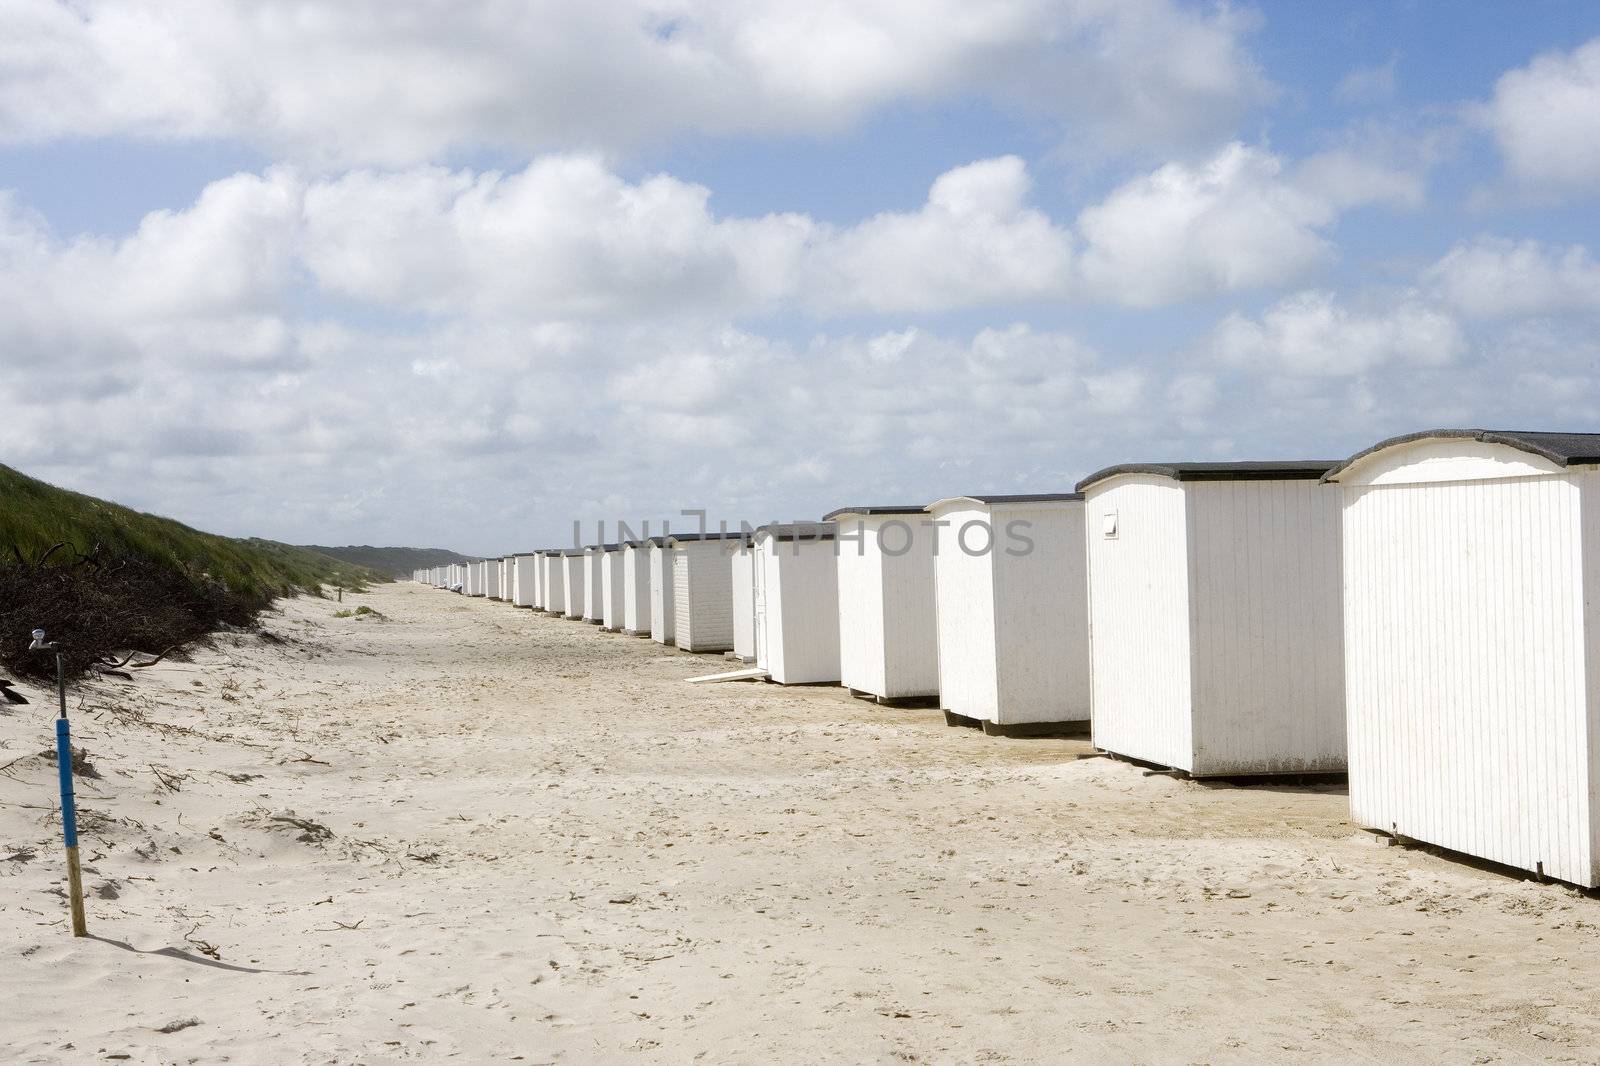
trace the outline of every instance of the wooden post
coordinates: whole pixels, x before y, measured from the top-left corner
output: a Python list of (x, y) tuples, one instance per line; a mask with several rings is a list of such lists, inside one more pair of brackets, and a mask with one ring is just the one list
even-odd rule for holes
[(63, 669), (59, 652), (57, 658), (61, 708), (56, 724), (58, 767), (60, 789), (63, 835), (67, 861), (68, 883), (73, 936), (81, 937), (87, 936), (78, 846), (69, 721), (66, 716)]

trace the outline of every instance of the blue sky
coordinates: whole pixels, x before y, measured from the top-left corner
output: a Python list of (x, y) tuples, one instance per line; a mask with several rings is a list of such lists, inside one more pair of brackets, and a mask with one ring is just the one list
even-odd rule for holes
[(1599, 396), (1600, 7), (1585, 3), (1196, 4), (1165, 0), (1004, 0), (926, 5), (667, 2), (418, 5), (400, 20), (390, 4), (12, 2), (1, 7), (0, 146), (0, 460), (50, 480), (225, 532), (300, 541), (432, 544), (490, 553), (562, 540), (574, 519), (644, 520), (699, 506), (730, 519), (810, 518), (843, 502), (904, 502), (1003, 488), (1058, 489), (1105, 463), (1156, 458), (1337, 456), (1394, 432), (1451, 423), (1596, 429)]

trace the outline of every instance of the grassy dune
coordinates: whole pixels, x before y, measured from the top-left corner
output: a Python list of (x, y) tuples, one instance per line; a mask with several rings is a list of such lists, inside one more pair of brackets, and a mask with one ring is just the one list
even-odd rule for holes
[(43, 667), (39, 656), (26, 653), (27, 631), (37, 624), (71, 641), (70, 666), (82, 671), (100, 656), (129, 649), (153, 652), (198, 639), (224, 625), (248, 625), (275, 598), (337, 585), (354, 590), (390, 579), (388, 574), (271, 540), (230, 538), (202, 532), (178, 522), (49, 485), (0, 464), (0, 661), (17, 673), (38, 673)]

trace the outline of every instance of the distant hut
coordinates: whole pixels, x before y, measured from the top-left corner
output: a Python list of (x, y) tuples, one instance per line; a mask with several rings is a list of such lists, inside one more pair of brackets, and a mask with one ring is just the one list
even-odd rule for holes
[(652, 623), (652, 592), (650, 559), (651, 545), (649, 541), (634, 541), (623, 545), (623, 632), (629, 635), (647, 637), (651, 635)]
[(934, 583), (934, 528), (929, 526), (922, 506), (876, 506), (843, 507), (824, 517), (838, 526), (838, 582), (840, 666), (841, 683), (856, 693), (866, 693), (885, 699), (929, 697), (938, 693), (938, 645)]
[(674, 617), (671, 640), (679, 647), (692, 652), (713, 652), (731, 650), (733, 635), (730, 565), (724, 541), (736, 539), (737, 534), (691, 534), (667, 536), (665, 546), (670, 552), (673, 585), (672, 606)]
[(533, 607), (536, 596), (536, 579), (538, 556), (533, 553), (521, 553), (513, 557), (512, 572), (511, 603), (518, 607)]
[(539, 590), (540, 596), (539, 609), (547, 613), (561, 615), (565, 613), (565, 578), (562, 555), (559, 549), (546, 549), (539, 554), (540, 579)]
[(751, 543), (752, 556), (756, 664), (780, 684), (830, 683), (840, 680), (840, 654), (837, 559), (835, 552), (835, 527), (831, 521), (766, 525), (757, 529)]
[(940, 702), (949, 723), (980, 724), (987, 733), (1001, 735), (1041, 734), (1086, 728), (1090, 714), (1088, 621), (1082, 496), (1071, 494), (965, 496), (938, 501), (925, 509), (940, 526), (935, 563)]
[(564, 604), (564, 616), (569, 619), (582, 620), (585, 616), (587, 593), (584, 570), (585, 556), (585, 548), (570, 548), (561, 551), (562, 577), (565, 591)]
[(1589, 888), (1600, 887), (1600, 571), (1600, 435), (1445, 429), (1394, 437), (1358, 454), (1327, 475), (1340, 486), (1343, 506), (1343, 614), (1351, 812), (1358, 823)]
[(1340, 597), (1340, 501), (1338, 491), (1320, 482), (1334, 461), (1124, 464), (1094, 473), (1077, 486), (1085, 495), (1091, 621), (1093, 738), (1096, 748), (1200, 776), (1343, 772), (1346, 754)]
[(591, 545), (584, 548), (583, 569), (583, 576), (585, 599), (582, 614), (583, 621), (602, 626), (604, 617), (603, 584), (603, 565), (605, 553), (614, 546), (608, 545)]
[(624, 544), (606, 545), (600, 558), (601, 578), (601, 627), (608, 632), (620, 632), (623, 626), (625, 587), (623, 572), (624, 560)]

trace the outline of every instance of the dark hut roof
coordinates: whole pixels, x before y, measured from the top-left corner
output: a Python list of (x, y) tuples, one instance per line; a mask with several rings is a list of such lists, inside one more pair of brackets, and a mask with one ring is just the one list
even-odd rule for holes
[(1348, 467), (1368, 456), (1391, 447), (1426, 439), (1470, 439), (1485, 443), (1502, 445), (1540, 456), (1563, 467), (1578, 464), (1600, 463), (1600, 433), (1585, 433), (1468, 429), (1435, 429), (1397, 436), (1380, 442), (1353, 455), (1327, 472), (1325, 479), (1333, 480)]
[(1080, 492), (1096, 482), (1127, 474), (1149, 474), (1166, 477), (1179, 481), (1251, 481), (1274, 480), (1315, 480), (1321, 478), (1338, 465), (1338, 460), (1294, 460), (1284, 461), (1133, 463), (1114, 465), (1090, 475), (1078, 483), (1077, 487)]
[(728, 532), (726, 533), (679, 533), (669, 534), (659, 538), (651, 538), (652, 543), (679, 542), (688, 542), (710, 540), (719, 540), (740, 539), (744, 534), (737, 532)]
[(862, 516), (924, 514), (924, 507), (919, 505), (873, 505), (871, 506), (852, 506), (838, 508), (824, 515), (822, 521), (831, 521), (842, 515), (858, 515)]
[(781, 541), (796, 540), (834, 540), (838, 529), (835, 523), (823, 521), (819, 522), (779, 523), (760, 526), (756, 531), (758, 535), (764, 533), (773, 539)]
[(1082, 492), (1068, 492), (1070, 493), (990, 495), (969, 494), (939, 500), (923, 508), (923, 512), (931, 512), (934, 508), (947, 503), (964, 500), (970, 500), (986, 505), (996, 505), (1026, 503), (1070, 502), (1083, 500)]

